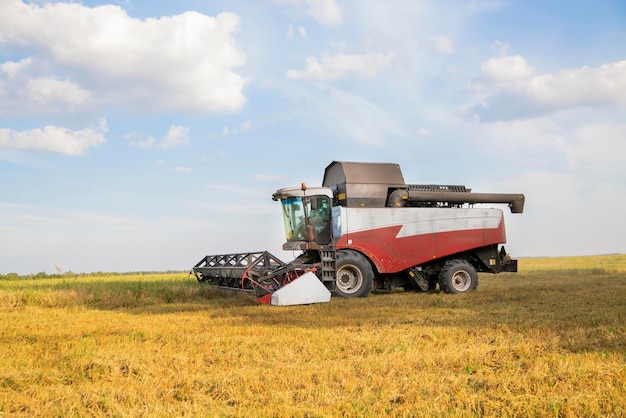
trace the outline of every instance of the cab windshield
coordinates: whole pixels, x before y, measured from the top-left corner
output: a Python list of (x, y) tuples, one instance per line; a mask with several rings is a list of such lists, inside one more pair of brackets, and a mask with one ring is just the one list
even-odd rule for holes
[(304, 197), (290, 197), (282, 199), (283, 217), (287, 241), (289, 242), (302, 241), (309, 241), (307, 234), (307, 219), (312, 228), (315, 242), (319, 244), (327, 244), (330, 240), (330, 216), (331, 208), (330, 199), (326, 196), (306, 196)]

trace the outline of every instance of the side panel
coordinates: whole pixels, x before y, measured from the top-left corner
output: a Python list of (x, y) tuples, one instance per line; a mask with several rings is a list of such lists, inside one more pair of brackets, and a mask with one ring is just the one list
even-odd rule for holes
[(371, 259), (380, 273), (393, 273), (439, 258), (456, 253), (492, 244), (506, 243), (506, 238), (502, 211), (498, 209), (466, 208), (333, 208), (333, 224), (335, 237), (338, 237), (336, 249), (351, 248), (361, 252)]

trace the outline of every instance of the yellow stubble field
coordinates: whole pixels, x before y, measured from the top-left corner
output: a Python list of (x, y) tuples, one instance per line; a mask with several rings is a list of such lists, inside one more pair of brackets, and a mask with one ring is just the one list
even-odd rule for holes
[(256, 305), (241, 293), (211, 289), (185, 274), (101, 275), (32, 280), (0, 280), (0, 416), (329, 416), (564, 416), (626, 416), (626, 255), (520, 259), (518, 274), (481, 275), (478, 291), (467, 294), (377, 292), (364, 299), (333, 299), (328, 304), (282, 307)]

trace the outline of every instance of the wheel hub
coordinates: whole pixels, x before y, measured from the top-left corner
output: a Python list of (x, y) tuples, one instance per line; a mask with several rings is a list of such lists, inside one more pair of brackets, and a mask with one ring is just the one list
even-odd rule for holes
[(342, 272), (342, 273), (339, 278), (339, 284), (343, 287), (348, 288), (353, 287), (356, 281), (356, 279), (355, 275), (348, 272)]
[(362, 279), (360, 273), (356, 269), (344, 266), (338, 273), (337, 285), (340, 289), (342, 291), (346, 293), (350, 293), (359, 288), (359, 285)]
[(471, 282), (470, 274), (464, 271), (459, 271), (454, 274), (452, 280), (452, 284), (455, 289), (460, 292), (465, 291), (470, 288)]

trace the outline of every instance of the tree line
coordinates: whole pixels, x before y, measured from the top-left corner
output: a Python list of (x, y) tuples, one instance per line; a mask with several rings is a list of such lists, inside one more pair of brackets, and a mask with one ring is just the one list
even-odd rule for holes
[(187, 272), (185, 271), (148, 271), (126, 272), (101, 272), (79, 273), (75, 273), (71, 271), (51, 274), (44, 272), (33, 273), (25, 275), (21, 275), (12, 272), (4, 274), (0, 274), (0, 280), (30, 280), (49, 279), (68, 278), (91, 277), (120, 276), (139, 275), (162, 274), (177, 274)]

